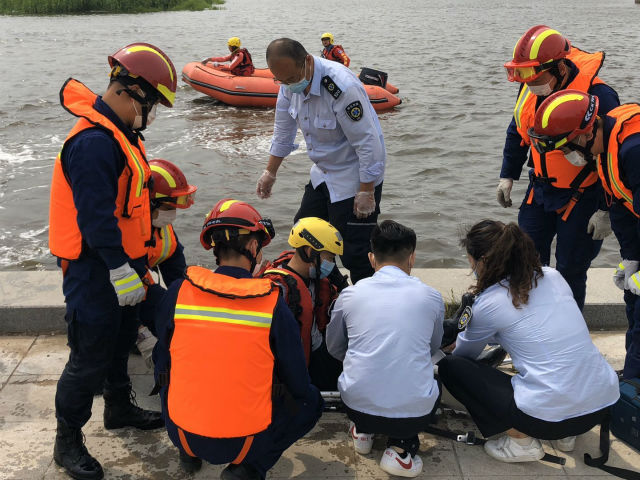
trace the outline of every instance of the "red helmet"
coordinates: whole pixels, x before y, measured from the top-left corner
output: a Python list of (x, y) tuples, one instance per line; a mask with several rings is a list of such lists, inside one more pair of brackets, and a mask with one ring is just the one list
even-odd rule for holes
[(540, 76), (542, 72), (551, 68), (560, 60), (566, 57), (571, 49), (571, 44), (560, 32), (543, 25), (539, 25), (531, 28), (519, 39), (514, 48), (512, 60), (504, 64), (507, 71), (508, 81), (529, 82)]
[[(269, 244), (275, 233), (271, 220), (262, 218), (258, 211), (247, 203), (232, 199), (221, 199), (208, 214), (203, 225), (200, 239), (202, 244), (205, 249), (209, 250), (215, 245), (216, 237), (225, 238), (228, 240), (239, 235), (248, 234), (252, 232), (260, 232), (264, 233), (263, 239), (260, 248), (264, 247)], [(216, 234), (220, 231), (220, 235)]]
[(543, 153), (558, 149), (570, 142), (577, 136), (591, 132), (597, 116), (599, 102), (597, 97), (577, 90), (563, 90), (548, 97), (537, 110), (535, 115), (534, 126), (528, 130), (528, 134), (532, 140), (534, 146), (538, 152)]
[(167, 55), (160, 49), (150, 44), (144, 43), (133, 43), (119, 50), (108, 58), (109, 64), (112, 68), (112, 77), (127, 76), (135, 78), (140, 77), (150, 84), (158, 93), (160, 102), (167, 107), (173, 107), (177, 86), (177, 77), (175, 67)]
[(149, 163), (153, 180), (153, 187), (151, 191), (151, 197), (152, 201), (169, 205), (178, 208), (189, 208), (194, 202), (197, 186), (189, 185), (183, 172), (175, 165), (167, 160), (159, 159), (152, 159)]

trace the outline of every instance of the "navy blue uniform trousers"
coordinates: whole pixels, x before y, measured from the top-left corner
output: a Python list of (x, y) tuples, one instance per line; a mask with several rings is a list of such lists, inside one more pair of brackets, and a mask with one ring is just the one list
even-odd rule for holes
[[(313, 428), (322, 414), (323, 401), (318, 391), (314, 389), (315, 395), (311, 398), (303, 400), (290, 400), (286, 402), (283, 397), (278, 397), (273, 400), (272, 417), (272, 422), (266, 430), (255, 435), (248, 451), (241, 463), (247, 464), (253, 467), (264, 479), (268, 470), (272, 468), (285, 450)], [(187, 432), (183, 432), (189, 448), (194, 455), (213, 464), (221, 464), (230, 463), (236, 459), (244, 446), (246, 437), (224, 438), (213, 438), (202, 436)], [(166, 398), (167, 386), (161, 391), (162, 403), (162, 409), (168, 434), (173, 443), (184, 452), (185, 450), (179, 437), (178, 426), (169, 418)]]
[(560, 272), (571, 288), (575, 300), (582, 311), (585, 303), (587, 272), (593, 259), (597, 256), (602, 245), (602, 240), (593, 240), (592, 235), (587, 232), (588, 223), (590, 218), (597, 209), (599, 203), (598, 192), (596, 188), (587, 188), (582, 196), (573, 209), (566, 221), (562, 220), (562, 213), (558, 214), (554, 211), (546, 211), (543, 205), (537, 203), (534, 196), (532, 204), (527, 204), (527, 200), (534, 182), (530, 182), (525, 199), (520, 207), (518, 218), (519, 225), (533, 240), (543, 265), (550, 265), (551, 243), (556, 236), (556, 269)]
[(71, 349), (68, 361), (59, 380), (55, 399), (56, 417), (74, 429), (82, 427), (90, 418), (94, 392), (103, 385), (105, 390), (116, 391), (129, 388), (130, 380), (127, 371), (129, 351), (137, 337), (137, 307), (120, 307), (113, 287), (109, 279), (109, 271), (101, 259), (83, 255), (79, 260), (70, 262), (63, 280), (63, 292), (65, 296), (68, 337), (68, 344)]
[(369, 262), (368, 255), (370, 248), (370, 236), (377, 222), (377, 218), (380, 211), (379, 207), (381, 199), (382, 183), (375, 188), (374, 195), (376, 206), (374, 213), (363, 219), (358, 219), (353, 212), (354, 197), (340, 201), (332, 203), (327, 186), (324, 182), (314, 189), (310, 181), (305, 187), (305, 191), (298, 211), (294, 218), (294, 222), (306, 217), (316, 217), (324, 219), (333, 225), (342, 235), (344, 242), (344, 252), (341, 258), (344, 267), (350, 271), (351, 283), (355, 284), (360, 279), (372, 276), (374, 271)]

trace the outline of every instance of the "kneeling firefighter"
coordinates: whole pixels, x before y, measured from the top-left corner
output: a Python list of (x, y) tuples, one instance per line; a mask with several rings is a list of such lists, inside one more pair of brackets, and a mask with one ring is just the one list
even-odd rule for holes
[(170, 439), (179, 448), (182, 467), (192, 472), (200, 468), (202, 459), (214, 464), (230, 463), (221, 473), (222, 479), (262, 479), (287, 448), (311, 429), (320, 417), (323, 405), (319, 391), (309, 382), (297, 323), (281, 296), (279, 286), (268, 279), (252, 278), (251, 273), (261, 258), (261, 249), (269, 243), (275, 234), (271, 221), (263, 218), (249, 203), (223, 198), (207, 215), (201, 234), (201, 243), (206, 250), (213, 249), (218, 267), (214, 272), (202, 267), (188, 267), (184, 280), (172, 283), (160, 305), (157, 323), (158, 343), (154, 352), (156, 382), (160, 388), (163, 414)]
[(299, 220), (292, 228), (288, 240), (289, 245), (295, 248), (295, 251), (285, 251), (265, 270), (264, 276), (282, 284), (288, 306), (298, 320), (303, 347), (312, 383), (321, 390), (337, 391), (337, 379), (342, 371), (342, 363), (328, 354), (324, 333), (330, 317), (330, 307), (344, 285), (344, 279), (335, 267), (335, 256), (343, 254), (343, 240), (338, 230), (325, 220), (315, 217), (307, 217)]

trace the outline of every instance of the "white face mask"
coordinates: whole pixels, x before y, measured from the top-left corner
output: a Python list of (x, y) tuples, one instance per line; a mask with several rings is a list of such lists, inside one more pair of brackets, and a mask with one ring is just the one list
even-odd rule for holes
[(166, 226), (174, 222), (177, 214), (177, 210), (173, 209), (171, 210), (158, 210), (157, 217), (152, 220), (152, 225), (157, 228), (161, 228)]
[(553, 91), (552, 87), (550, 85), (551, 81), (546, 84), (534, 86), (532, 85), (528, 85), (529, 90), (536, 96), (545, 97), (551, 94)]
[(156, 117), (157, 108), (157, 104), (154, 104), (150, 111), (149, 112), (147, 118), (147, 127), (149, 127), (154, 121)]
[[(132, 126), (132, 130), (136, 131), (142, 127), (143, 123), (143, 116), (138, 111), (136, 103), (132, 98), (132, 102), (136, 115)], [(150, 126), (152, 124), (156, 117), (157, 104), (154, 104), (150, 110), (147, 116), (147, 120), (146, 127)]]
[(577, 151), (573, 150), (567, 154), (565, 154), (565, 158), (573, 165), (577, 167), (581, 167), (586, 165), (587, 164), (587, 160), (585, 159), (583, 154)]

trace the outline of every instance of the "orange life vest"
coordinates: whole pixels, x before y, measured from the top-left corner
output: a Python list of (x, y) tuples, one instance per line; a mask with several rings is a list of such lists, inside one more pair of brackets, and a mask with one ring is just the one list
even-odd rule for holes
[(333, 44), (323, 48), (321, 56), (326, 59), (338, 62), (348, 67), (350, 63), (350, 59), (346, 54), (342, 46), (340, 45), (333, 45)]
[(187, 432), (214, 438), (227, 438), (253, 435), (266, 429), (271, 424), (274, 357), (270, 347), (269, 336), (273, 315), (280, 293), (278, 286), (267, 279), (239, 279), (214, 273), (205, 268), (192, 266), (187, 269), (186, 275), (178, 294), (174, 317), (174, 331), (169, 347), (171, 368), (167, 399), (169, 416), (176, 425)]
[(606, 151), (601, 154), (598, 159), (598, 173), (605, 191), (627, 207), (636, 217), (640, 217), (634, 210), (633, 205), (633, 192), (625, 185), (623, 172), (620, 171), (618, 155), (619, 149), (625, 139), (631, 135), (640, 133), (640, 104), (631, 103), (622, 105), (610, 111), (606, 115), (615, 119), (616, 121), (610, 133), (608, 145)]
[(177, 246), (177, 238), (171, 223), (161, 228), (153, 228), (154, 232), (155, 244), (148, 249), (147, 256), (148, 260), (147, 263), (150, 268), (153, 268), (163, 262), (174, 254)]
[[(71, 78), (63, 86), (60, 93), (62, 106), (68, 111), (79, 118), (66, 139), (61, 151), (55, 160), (50, 199), (50, 210), (49, 247), (52, 254), (63, 259), (72, 260), (78, 259), (82, 251), (82, 237), (77, 221), (77, 210), (74, 203), (71, 186), (65, 175), (61, 160), (64, 149), (71, 139), (84, 130), (92, 128), (98, 128), (110, 134), (126, 160), (126, 164), (118, 180), (118, 190), (114, 215), (117, 219), (122, 236), (122, 245), (127, 255), (134, 260), (145, 255), (148, 248), (146, 244), (151, 238), (151, 220), (148, 182), (151, 174), (146, 158), (143, 144), (139, 141), (139, 146), (130, 143), (124, 133), (120, 130), (106, 117), (93, 109), (97, 96), (83, 84)], [(91, 158), (87, 158), (82, 161), (91, 162)]]
[(284, 286), (285, 298), (290, 309), (300, 325), (301, 338), (307, 366), (309, 365), (311, 349), (311, 332), (314, 319), (320, 332), (324, 334), (326, 327), (329, 322), (329, 308), (334, 299), (338, 296), (337, 289), (326, 278), (322, 279), (317, 283), (315, 295), (315, 306), (310, 291), (302, 277), (296, 273), (284, 267), (294, 255), (295, 251), (285, 251), (271, 264), (267, 266), (263, 276)]
[(242, 76), (249, 76), (253, 74), (255, 70), (252, 60), (252, 58), (250, 54), (246, 48), (240, 48), (234, 52), (234, 54), (243, 53), (243, 59), (239, 65), (238, 65), (230, 71), (232, 74)]
[[(598, 177), (591, 163), (583, 167), (576, 167), (567, 160), (559, 149), (541, 156), (535, 149), (531, 149), (535, 176), (537, 180), (551, 185), (557, 188), (575, 189), (584, 188), (596, 183)], [(573, 81), (564, 88), (578, 90), (586, 93), (592, 85), (605, 83), (597, 77), (605, 57), (604, 52), (590, 53), (573, 47), (567, 58), (573, 62), (579, 70)], [(536, 105), (538, 97), (532, 93), (524, 83), (514, 109), (514, 117), (518, 132), (522, 138), (523, 145), (531, 146), (531, 141), (527, 132), (534, 124)]]

